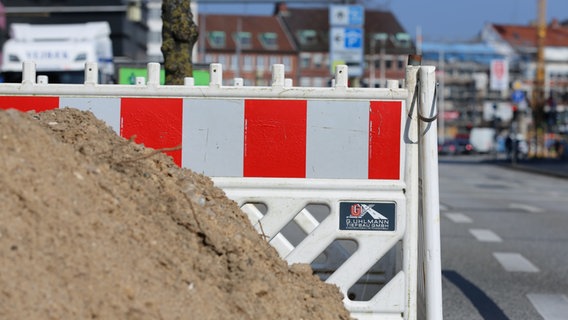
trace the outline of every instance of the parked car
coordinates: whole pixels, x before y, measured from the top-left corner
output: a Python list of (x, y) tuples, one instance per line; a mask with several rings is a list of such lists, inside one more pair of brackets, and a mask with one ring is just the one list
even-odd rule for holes
[(438, 153), (442, 155), (454, 155), (469, 154), (474, 153), (474, 149), (471, 143), (466, 139), (451, 139), (453, 140), (448, 140), (438, 146)]

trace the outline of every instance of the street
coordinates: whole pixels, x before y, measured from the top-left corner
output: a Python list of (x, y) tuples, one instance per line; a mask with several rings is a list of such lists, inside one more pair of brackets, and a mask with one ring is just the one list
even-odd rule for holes
[(449, 320), (486, 319), (496, 320), (505, 319), (568, 319), (568, 180), (513, 170), (483, 162), (482, 156), (461, 156), (457, 157), (440, 157), (439, 167), (440, 185), (440, 201), (444, 318)]

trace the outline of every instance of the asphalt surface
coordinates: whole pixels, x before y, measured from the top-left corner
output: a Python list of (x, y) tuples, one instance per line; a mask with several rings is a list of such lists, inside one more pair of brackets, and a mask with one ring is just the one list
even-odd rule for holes
[(565, 231), (568, 220), (566, 212), (568, 186), (566, 182), (568, 162), (551, 159), (534, 159), (519, 161), (514, 165), (504, 159), (495, 159), (494, 155), (466, 155), (440, 158), (440, 217), (443, 287), (443, 305), (444, 319), (476, 320), (557, 319), (568, 319), (568, 305), (566, 287), (568, 256), (568, 239)]
[(559, 178), (564, 178), (568, 179), (568, 159), (553, 159), (544, 158), (540, 159), (530, 159), (518, 160), (514, 162), (509, 159), (495, 160), (487, 160), (487, 162), (507, 167), (507, 168), (546, 175)]

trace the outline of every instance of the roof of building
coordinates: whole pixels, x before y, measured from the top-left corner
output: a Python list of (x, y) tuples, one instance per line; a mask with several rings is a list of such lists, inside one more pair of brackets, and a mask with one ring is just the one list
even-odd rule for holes
[(493, 47), (485, 43), (451, 43), (429, 42), (425, 42), (421, 45), (423, 60), (434, 61), (438, 61), (443, 54), (443, 56), (445, 61), (459, 62), (469, 61), (484, 64), (489, 64), (491, 60), (503, 58), (503, 55), (499, 54)]
[[(537, 26), (491, 24), (494, 29), (500, 36), (504, 40), (514, 47), (536, 47), (537, 37)], [(558, 24), (553, 22), (546, 28), (546, 35), (545, 46), (552, 47), (564, 47), (568, 46), (568, 27), (564, 27)]]
[(206, 29), (205, 34), (199, 35), (205, 38), (205, 45), (207, 50), (234, 52), (237, 50), (237, 35), (240, 31), (242, 37), (240, 49), (244, 52), (265, 52), (269, 51), (282, 52), (294, 52), (296, 51), (293, 41), (291, 41), (282, 25), (276, 17), (272, 16), (261, 16), (255, 15), (251, 16), (233, 15), (199, 15), (199, 22), (200, 30)]
[(282, 19), (290, 31), (296, 42), (296, 44), (300, 51), (306, 51), (310, 52), (325, 51), (329, 51), (329, 16), (328, 9), (289, 9), (285, 12), (281, 12)]
[(365, 10), (365, 26), (366, 42), (365, 44), (367, 48), (371, 48), (371, 39), (374, 34), (385, 33), (389, 35), (389, 37), (386, 43), (386, 50), (390, 53), (400, 53), (409, 54), (415, 52), (414, 44), (410, 36), (406, 32), (395, 16), (389, 11), (379, 11)]

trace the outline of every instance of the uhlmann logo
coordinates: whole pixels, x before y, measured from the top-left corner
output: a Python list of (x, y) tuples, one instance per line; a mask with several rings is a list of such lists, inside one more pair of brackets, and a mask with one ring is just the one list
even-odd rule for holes
[(340, 202), (339, 211), (339, 230), (365, 231), (395, 231), (396, 225), (396, 204), (392, 202)]
[(372, 208), (376, 205), (374, 204), (360, 204), (359, 203), (351, 205), (351, 213), (349, 217), (350, 218), (363, 218), (366, 213), (367, 215), (367, 213), (373, 217), (373, 219), (385, 220), (389, 220), (388, 219), (377, 211)]

